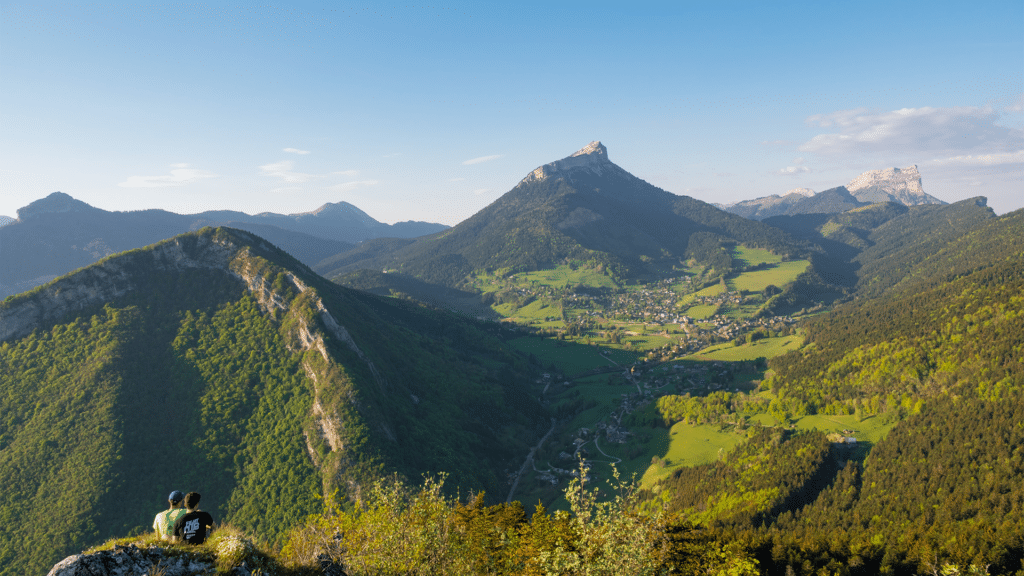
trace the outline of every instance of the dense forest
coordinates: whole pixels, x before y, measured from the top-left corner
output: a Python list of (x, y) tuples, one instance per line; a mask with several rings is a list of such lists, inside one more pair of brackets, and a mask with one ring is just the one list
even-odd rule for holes
[(781, 422), (807, 414), (856, 414), (863, 418), (878, 417), (898, 424), (867, 452), (828, 442), (824, 435), (750, 428), (751, 439), (717, 463), (678, 471), (655, 489), (655, 495), (716, 536), (745, 546), (770, 574), (982, 573), (1009, 574), (1024, 569), (1024, 460), (1024, 331), (1020, 330), (1024, 302), (1024, 210), (984, 222), (972, 230), (928, 250), (909, 251), (874, 269), (894, 271), (906, 265), (901, 278), (886, 282), (888, 298), (858, 298), (805, 324), (807, 346), (769, 361), (770, 375), (761, 385), (768, 397), (721, 392), (695, 397), (664, 396), (657, 405), (666, 422), (742, 422), (742, 416), (768, 411)]
[[(0, 476), (11, 499), (3, 514), (0, 574), (43, 571), (64, 555), (105, 537), (146, 530), (171, 489), (197, 490), (214, 516), (271, 542), (281, 542), (288, 528), (320, 509), (325, 495), (344, 494), (390, 471), (409, 478), (451, 470), (451, 487), (499, 494), (505, 475), (551, 423), (527, 387), (538, 368), (508, 349), (491, 327), (405, 302), (339, 288), (309, 273), (291, 257), (239, 231), (208, 230), (109, 258), (81, 272), (4, 301), (0, 309), (7, 319), (32, 310), (39, 312), (63, 292), (81, 290), (86, 278), (117, 276), (122, 295), (50, 321), (24, 336), (0, 343)], [(191, 262), (210, 262), (224, 246), (234, 255), (229, 267), (184, 267), (177, 254)]]

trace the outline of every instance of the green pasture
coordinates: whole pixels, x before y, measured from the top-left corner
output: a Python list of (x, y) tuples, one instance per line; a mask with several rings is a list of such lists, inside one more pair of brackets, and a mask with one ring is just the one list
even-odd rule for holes
[(639, 336), (623, 336), (623, 343), (630, 342), (632, 349), (638, 352), (645, 352), (649, 350), (669, 345), (677, 344), (679, 336), (673, 335), (665, 336), (649, 332), (648, 334)]
[(717, 314), (719, 308), (719, 304), (698, 304), (700, 305), (691, 306), (684, 311), (684, 314), (695, 319), (705, 319)]
[(708, 296), (716, 296), (724, 293), (726, 289), (721, 283), (717, 283), (710, 286), (708, 286), (692, 294), (693, 297)]
[(475, 288), (484, 293), (499, 291), (505, 284), (504, 279), (499, 278), (495, 275), (482, 272), (478, 272), (473, 275), (472, 282)]
[(776, 255), (766, 250), (758, 248), (750, 248), (741, 245), (733, 248), (732, 253), (733, 260), (737, 262), (741, 266), (752, 266), (765, 263), (772, 264), (783, 262), (781, 256)]
[(569, 265), (562, 265), (553, 269), (522, 273), (515, 275), (514, 280), (517, 284), (529, 283), (560, 288), (567, 286), (583, 285), (590, 287), (603, 287), (613, 289), (618, 288), (612, 278), (593, 269), (580, 267), (574, 270)]
[(508, 340), (508, 345), (525, 354), (534, 354), (544, 367), (553, 364), (568, 378), (595, 368), (602, 368), (616, 365), (600, 354), (602, 350), (611, 350), (609, 355), (616, 362), (623, 365), (630, 364), (635, 361), (637, 355), (627, 351), (604, 348), (597, 346), (590, 346), (580, 343), (535, 337), (522, 337)]
[(854, 415), (807, 415), (796, 421), (797, 429), (808, 430), (815, 429), (827, 432), (840, 432), (844, 430), (853, 430), (852, 436), (861, 441), (876, 443), (885, 437), (891, 428), (895, 426), (895, 422), (883, 423), (879, 417), (875, 416), (868, 417), (861, 421)]
[(781, 262), (766, 270), (761, 270), (744, 272), (732, 279), (728, 279), (727, 283), (732, 291), (744, 290), (750, 292), (762, 292), (769, 284), (781, 287), (793, 281), (810, 266), (810, 262), (806, 260), (795, 260), (797, 261)]
[(748, 420), (752, 424), (759, 424), (763, 426), (769, 427), (773, 427), (778, 425), (778, 423), (773, 416), (766, 413), (751, 415)]
[(744, 319), (752, 317), (761, 309), (762, 305), (760, 304), (744, 304), (738, 305), (729, 303), (731, 304), (723, 304), (719, 309), (718, 313), (726, 317), (734, 319)]
[[(656, 481), (669, 475), (676, 469), (688, 466), (694, 466), (715, 461), (718, 457), (720, 450), (724, 454), (746, 439), (746, 435), (735, 432), (733, 427), (722, 428), (717, 425), (691, 425), (684, 422), (678, 422), (669, 430), (660, 427), (654, 431), (660, 436), (648, 444), (650, 454), (646, 458), (646, 468), (638, 473), (642, 487), (650, 488)], [(660, 456), (664, 464), (655, 464), (650, 461), (655, 456)]]
[[(545, 298), (538, 298), (526, 306), (516, 309), (513, 304), (508, 303), (493, 307), (498, 313), (519, 323), (533, 324), (544, 323), (548, 323), (553, 326), (562, 327), (563, 323), (561, 319), (561, 309), (559, 305)], [(546, 320), (551, 317), (555, 320)]]
[(803, 340), (801, 334), (763, 339), (736, 347), (733, 343), (723, 343), (712, 346), (685, 358), (687, 360), (741, 361), (746, 360), (753, 360), (759, 357), (772, 358), (793, 350), (799, 349)]

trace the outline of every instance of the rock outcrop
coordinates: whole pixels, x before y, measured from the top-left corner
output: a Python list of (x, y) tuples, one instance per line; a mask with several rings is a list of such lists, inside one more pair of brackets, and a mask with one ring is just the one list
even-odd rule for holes
[[(323, 362), (303, 361), (304, 370), (314, 383), (315, 399), (312, 413), (313, 421), (306, 431), (308, 443), (310, 433), (321, 434), (339, 457), (334, 459), (331, 472), (324, 475), (324, 493), (329, 494), (336, 476), (343, 472), (345, 447), (340, 438), (341, 419), (335, 410), (323, 406), (320, 398), (323, 386), (333, 385), (332, 368), (336, 361), (328, 352), (324, 338), (332, 338), (349, 348), (366, 366), (380, 390), (389, 388), (387, 380), (359, 347), (349, 331), (334, 317), (316, 291), (293, 272), (282, 273), (293, 289), (305, 296), (312, 315), (293, 309), (291, 300), (274, 291), (273, 278), (277, 274), (267, 267), (265, 257), (273, 249), (260, 239), (240, 230), (221, 229), (208, 233), (203, 232), (176, 237), (159, 243), (149, 248), (116, 255), (0, 305), (0, 342), (27, 335), (35, 329), (87, 308), (109, 302), (138, 288), (137, 270), (167, 270), (210, 269), (220, 271), (242, 282), (263, 310), (273, 318), (293, 316), (287, 346), (294, 352), (317, 351)], [(383, 423), (377, 423), (385, 437), (395, 442), (395, 434)], [(310, 459), (319, 470), (324, 464), (310, 447)]]
[[(147, 576), (158, 572), (164, 576), (191, 576), (201, 574), (212, 574), (216, 572), (215, 562), (213, 558), (189, 554), (172, 554), (166, 549), (158, 547), (141, 548), (133, 544), (125, 546), (115, 545), (113, 550), (104, 550), (90, 554), (78, 554), (67, 557), (52, 568), (46, 576)], [(237, 574), (251, 574), (248, 570)]]
[(183, 270), (193, 268), (214, 268), (226, 270), (236, 248), (200, 235), (196, 240), (198, 246), (186, 248), (179, 237), (156, 245), (151, 251), (140, 251), (105, 260), (42, 287), (30, 297), (17, 299), (12, 305), (0, 308), (0, 342), (13, 338), (24, 336), (40, 325), (95, 305), (110, 301), (136, 288), (136, 283), (131, 271), (138, 259), (151, 258), (163, 269)]
[(215, 536), (215, 543), (210, 542), (193, 550), (188, 547), (166, 547), (136, 543), (125, 545), (114, 545), (112, 549), (69, 556), (54, 566), (46, 576), (151, 576), (157, 574), (164, 576), (186, 576), (224, 574), (235, 576), (248, 576), (276, 573), (279, 565), (275, 559), (259, 551), (248, 538), (240, 535)]
[(905, 168), (890, 168), (865, 172), (852, 180), (846, 187), (859, 201), (873, 203), (890, 201), (895, 202), (908, 206), (927, 204), (944, 204), (946, 203), (924, 192), (919, 171), (916, 165)]
[(591, 172), (597, 175), (602, 175), (605, 170), (622, 170), (608, 159), (606, 147), (599, 141), (594, 141), (568, 157), (536, 168), (522, 180), (520, 184), (543, 179), (556, 175), (564, 174), (572, 170), (581, 169)]

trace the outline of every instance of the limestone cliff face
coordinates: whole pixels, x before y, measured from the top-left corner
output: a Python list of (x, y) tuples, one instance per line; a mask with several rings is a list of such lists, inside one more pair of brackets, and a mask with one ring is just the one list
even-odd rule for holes
[(624, 171), (608, 159), (606, 147), (599, 141), (594, 141), (568, 157), (539, 167), (534, 170), (523, 179), (520, 184), (548, 178), (553, 176), (564, 175), (574, 170), (584, 170), (600, 176), (608, 171)]
[(904, 168), (890, 168), (868, 171), (854, 178), (846, 187), (857, 199), (863, 202), (880, 202), (891, 201), (910, 206), (926, 204), (944, 204), (946, 203), (924, 192), (921, 177), (916, 165)]
[(237, 247), (199, 235), (196, 247), (187, 250), (180, 238), (163, 242), (153, 247), (152, 251), (132, 251), (115, 258), (108, 258), (74, 273), (57, 279), (29, 293), (12, 298), (7, 305), (0, 307), (0, 342), (26, 335), (36, 327), (90, 307), (110, 301), (135, 289), (137, 285), (132, 270), (144, 260), (151, 259), (159, 270), (180, 270), (199, 268), (226, 269)]
[[(12, 297), (0, 304), (0, 342), (25, 336), (37, 328), (60, 320), (83, 310), (112, 301), (138, 288), (140, 275), (152, 271), (182, 271), (190, 269), (218, 270), (242, 282), (264, 311), (286, 328), (282, 334), (289, 349), (299, 354), (312, 350), (317, 354), (314, 361), (307, 356), (303, 363), (304, 369), (314, 384), (314, 400), (311, 407), (312, 424), (305, 430), (310, 457), (314, 465), (324, 473), (324, 489), (328, 490), (344, 475), (346, 447), (341, 439), (342, 417), (320, 397), (327, 388), (351, 388), (351, 383), (337, 381), (345, 371), (336, 369), (337, 363), (328, 350), (324, 339), (332, 338), (349, 348), (360, 361), (364, 362), (380, 388), (386, 389), (388, 384), (358, 345), (352, 335), (331, 313), (315, 290), (292, 271), (284, 271), (284, 277), (303, 298), (290, 298), (274, 289), (274, 280), (283, 269), (268, 262), (272, 248), (258, 238), (243, 231), (220, 229), (212, 232), (179, 236), (145, 249), (135, 250), (113, 256), (29, 292)], [(312, 433), (323, 437), (334, 456), (328, 471), (308, 440)], [(386, 425), (378, 424), (383, 437), (394, 439)], [(348, 393), (347, 401), (356, 402), (354, 395)]]

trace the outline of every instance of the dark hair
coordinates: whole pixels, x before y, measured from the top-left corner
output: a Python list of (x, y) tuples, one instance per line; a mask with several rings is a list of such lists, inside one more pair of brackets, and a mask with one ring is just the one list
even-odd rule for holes
[(185, 497), (185, 504), (187, 508), (192, 509), (196, 507), (200, 501), (201, 495), (196, 492), (189, 492)]

